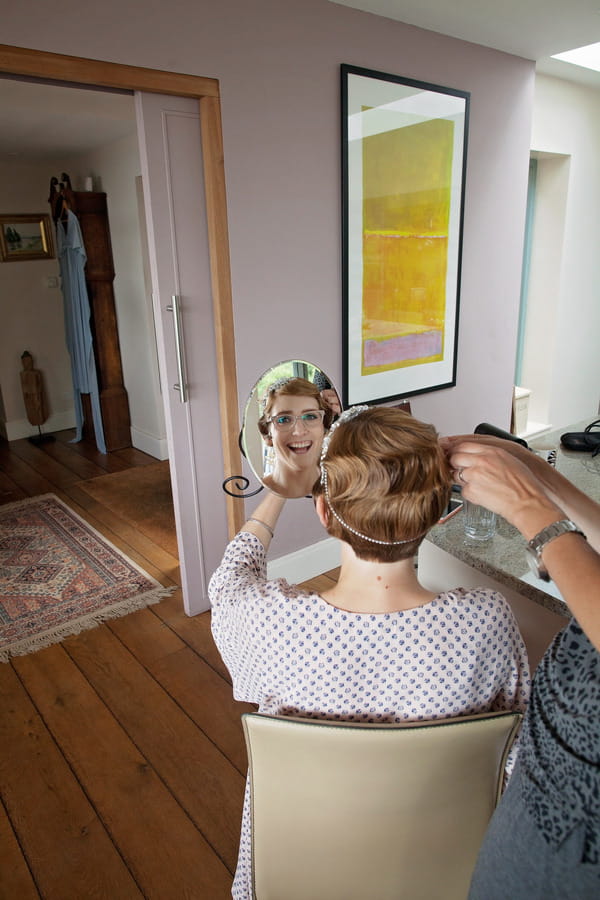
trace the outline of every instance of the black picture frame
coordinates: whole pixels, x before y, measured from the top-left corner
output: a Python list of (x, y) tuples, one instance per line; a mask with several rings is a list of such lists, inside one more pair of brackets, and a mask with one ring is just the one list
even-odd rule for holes
[(383, 403), (455, 385), (470, 93), (342, 63), (341, 70), (342, 156), (342, 260), (343, 406)]

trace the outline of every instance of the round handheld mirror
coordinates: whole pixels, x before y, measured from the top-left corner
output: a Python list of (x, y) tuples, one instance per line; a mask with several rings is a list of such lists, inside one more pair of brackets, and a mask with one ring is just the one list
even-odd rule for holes
[(319, 476), (319, 461), (323, 439), (331, 425), (341, 412), (341, 404), (339, 394), (326, 374), (314, 364), (301, 360), (287, 360), (269, 368), (256, 382), (249, 396), (245, 410), (241, 438), (242, 449), (257, 479), (268, 489), (287, 498), (305, 497), (311, 494), (313, 485)]

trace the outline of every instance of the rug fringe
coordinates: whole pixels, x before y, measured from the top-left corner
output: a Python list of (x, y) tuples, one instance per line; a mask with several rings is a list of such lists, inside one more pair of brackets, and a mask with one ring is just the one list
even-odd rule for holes
[(93, 628), (111, 619), (115, 619), (157, 603), (168, 597), (179, 588), (175, 585), (167, 587), (159, 586), (149, 591), (113, 605), (105, 607), (97, 612), (73, 621), (60, 625), (31, 637), (0, 648), (0, 663), (7, 663), (12, 657), (25, 655), (48, 647), (63, 640), (68, 637)]

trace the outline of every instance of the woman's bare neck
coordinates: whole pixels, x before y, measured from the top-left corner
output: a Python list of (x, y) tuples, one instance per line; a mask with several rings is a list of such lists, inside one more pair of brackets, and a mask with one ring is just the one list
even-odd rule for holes
[(384, 613), (402, 611), (418, 607), (430, 602), (435, 598), (436, 594), (425, 589), (418, 581), (413, 559), (404, 560), (394, 563), (379, 563), (358, 559), (347, 545), (342, 544), (342, 564), (339, 579), (333, 587), (320, 594), (329, 604), (345, 611), (359, 613)]

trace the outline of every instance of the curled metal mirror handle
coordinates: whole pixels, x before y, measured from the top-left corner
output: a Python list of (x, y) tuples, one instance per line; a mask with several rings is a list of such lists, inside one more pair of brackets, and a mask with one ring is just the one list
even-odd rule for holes
[[(225, 479), (222, 485), (222, 489), (231, 497), (244, 499), (249, 498), (258, 494), (264, 489), (263, 485), (259, 485), (257, 489), (250, 491), (246, 490), (250, 484), (249, 479), (242, 475), (235, 475)], [(233, 481), (235, 484), (236, 492), (230, 490), (229, 486)]]
[[(255, 490), (247, 492), (247, 489), (250, 483), (249, 479), (242, 475), (236, 475), (226, 478), (222, 485), (222, 489), (230, 496), (237, 498), (245, 499), (256, 495), (261, 492), (264, 488), (262, 484)], [(238, 445), (242, 454), (246, 459), (246, 454), (243, 442), (243, 427), (238, 434)], [(234, 492), (227, 487), (232, 483), (235, 483), (236, 492)]]

